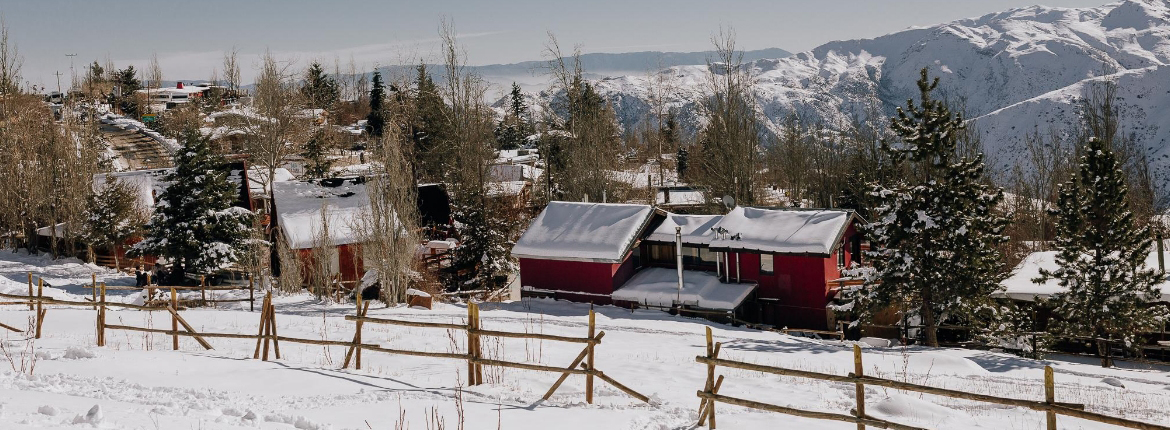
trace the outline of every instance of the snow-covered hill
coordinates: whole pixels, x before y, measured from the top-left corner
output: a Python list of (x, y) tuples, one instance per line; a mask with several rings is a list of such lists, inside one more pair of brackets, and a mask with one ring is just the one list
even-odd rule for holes
[[(1110, 69), (1121, 83), (1119, 106), (1125, 114), (1125, 129), (1136, 132), (1156, 163), (1155, 170), (1164, 183), (1169, 182), (1170, 160), (1166, 160), (1167, 113), (1170, 54), (1170, 3), (1166, 0), (1132, 0), (1091, 8), (1026, 7), (924, 28), (911, 29), (875, 38), (832, 42), (785, 58), (756, 60), (749, 63), (758, 79), (757, 98), (771, 130), (779, 130), (784, 118), (792, 112), (837, 128), (848, 127), (854, 117), (864, 119), (870, 110), (887, 114), (917, 93), (914, 83), (921, 67), (930, 67), (934, 75), (942, 77), (941, 94), (955, 101), (962, 100), (967, 117), (976, 119), (992, 159), (1001, 164), (1012, 163), (1021, 135), (1038, 125), (1045, 130), (1052, 125), (1062, 129), (1076, 122), (1076, 102), (1086, 83)], [(648, 94), (655, 80), (671, 84), (671, 104), (679, 109), (683, 124), (694, 130), (700, 123), (695, 105), (703, 97), (707, 66), (678, 66), (663, 70), (657, 80), (642, 76), (623, 76), (600, 79), (597, 87), (614, 101), (622, 125), (631, 126), (648, 117)]]

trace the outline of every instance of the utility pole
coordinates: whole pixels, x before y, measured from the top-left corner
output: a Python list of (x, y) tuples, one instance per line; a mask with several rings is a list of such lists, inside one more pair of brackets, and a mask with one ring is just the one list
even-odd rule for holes
[(78, 55), (75, 53), (71, 54), (66, 54), (64, 55), (70, 58), (70, 65), (71, 79), (76, 82), (76, 74), (74, 68), (74, 58)]
[(61, 73), (58, 71), (56, 71), (55, 74), (57, 78), (57, 83), (58, 93), (61, 93), (61, 89), (60, 80)]

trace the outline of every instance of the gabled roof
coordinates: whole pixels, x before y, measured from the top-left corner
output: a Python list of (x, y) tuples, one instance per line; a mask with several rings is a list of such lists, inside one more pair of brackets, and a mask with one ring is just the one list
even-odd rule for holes
[[(1025, 301), (1034, 301), (1038, 298), (1047, 299), (1057, 294), (1067, 292), (1067, 288), (1059, 285), (1059, 280), (1051, 279), (1041, 283), (1034, 283), (1034, 279), (1039, 278), (1041, 269), (1052, 271), (1058, 270), (1059, 266), (1056, 260), (1058, 251), (1041, 251), (1031, 253), (1014, 269), (1009, 277), (1000, 283), (1001, 289), (991, 295), (994, 297)], [(1155, 287), (1161, 294), (1152, 301), (1170, 302), (1170, 279), (1163, 278)], [(1143, 268), (1149, 270), (1158, 270), (1158, 250), (1151, 250), (1144, 261)]]
[(709, 244), (711, 248), (716, 249), (802, 255), (827, 257), (834, 252), (847, 228), (855, 219), (859, 220), (854, 211), (821, 209), (768, 209), (744, 207), (737, 207), (721, 219), (713, 228), (726, 230), (726, 234), (716, 235)]
[(512, 255), (519, 258), (618, 263), (622, 261), (651, 219), (654, 212), (649, 205), (593, 203), (551, 202), (532, 223), (513, 248)]
[(666, 217), (644, 239), (648, 241), (675, 243), (675, 227), (681, 227), (682, 243), (690, 245), (708, 245), (714, 237), (712, 229), (723, 217), (722, 215), (690, 215), (667, 213)]
[(335, 246), (360, 242), (360, 235), (358, 229), (362, 213), (369, 208), (370, 203), (364, 178), (350, 178), (348, 179), (327, 179), (311, 181), (289, 181), (273, 183), (274, 201), (277, 222), (282, 231), (290, 249), (312, 249), (323, 228), (323, 224), (327, 223), (326, 232), (330, 245)]

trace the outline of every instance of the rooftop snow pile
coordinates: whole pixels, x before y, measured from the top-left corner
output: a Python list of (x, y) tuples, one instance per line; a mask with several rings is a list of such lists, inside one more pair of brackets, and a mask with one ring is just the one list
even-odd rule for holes
[(359, 236), (356, 228), (362, 214), (369, 206), (369, 199), (364, 179), (359, 178), (327, 179), (312, 181), (290, 181), (273, 183), (275, 208), (279, 224), (291, 249), (301, 249), (314, 248), (316, 238), (320, 233), (324, 223), (327, 227), (326, 232), (330, 245), (335, 246), (359, 242)]
[(677, 273), (676, 269), (660, 268), (646, 268), (639, 272), (620, 288), (611, 294), (611, 298), (616, 301), (625, 301), (654, 306), (670, 307), (679, 299), (683, 304), (707, 309), (734, 310), (745, 300), (756, 287), (756, 284), (731, 284), (723, 283), (713, 274), (705, 272), (684, 271), (683, 280), (683, 289), (679, 292)]
[(725, 229), (727, 233), (726, 237), (714, 238), (710, 243), (710, 248), (740, 250), (787, 254), (806, 254), (828, 256), (854, 216), (853, 212), (836, 210), (783, 210), (737, 207), (721, 219), (714, 227)]
[[(1008, 278), (1001, 282), (1002, 291), (992, 294), (996, 297), (1008, 298), (1016, 300), (1033, 301), (1037, 298), (1047, 298), (1067, 290), (1060, 286), (1058, 280), (1052, 280), (1042, 283), (1034, 283), (1033, 280), (1039, 277), (1041, 268), (1053, 271), (1058, 269), (1056, 258), (1058, 251), (1043, 251), (1030, 254), (1016, 267)], [(1170, 281), (1164, 281), (1155, 288), (1161, 291), (1161, 296), (1157, 301), (1170, 302)], [(1146, 257), (1144, 268), (1158, 270), (1158, 251), (1153, 251)]]
[(660, 225), (651, 232), (645, 239), (649, 241), (668, 242), (675, 243), (675, 227), (681, 227), (682, 238), (683, 244), (694, 245), (707, 245), (713, 238), (712, 228), (724, 217), (720, 215), (693, 215), (669, 214)]
[(559, 202), (551, 202), (546, 208), (531, 224), (525, 233), (517, 242), (512, 252), (514, 257), (524, 258), (604, 262), (620, 263), (644, 227), (649, 222), (653, 209), (648, 205)]

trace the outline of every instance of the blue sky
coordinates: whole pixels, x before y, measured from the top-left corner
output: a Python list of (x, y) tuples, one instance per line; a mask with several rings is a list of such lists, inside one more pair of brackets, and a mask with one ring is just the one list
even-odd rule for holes
[[(579, 44), (584, 52), (698, 51), (711, 49), (710, 38), (722, 26), (734, 27), (741, 49), (777, 47), (792, 51), (806, 50), (829, 41), (879, 36), (913, 26), (923, 26), (1030, 5), (1037, 0), (841, 0), (837, 1), (733, 0), (721, 1), (661, 0), (520, 0), (489, 2), (470, 0), (375, 1), (235, 0), (164, 1), (0, 0), (0, 11), (24, 59), (25, 80), (54, 87), (56, 70), (68, 77), (70, 61), (64, 54), (76, 53), (76, 67), (110, 57), (118, 67), (143, 65), (157, 53), (166, 79), (206, 79), (221, 63), (224, 50), (239, 49), (245, 82), (251, 80), (257, 56), (267, 50), (301, 68), (315, 58), (331, 65), (336, 57), (346, 64), (352, 55), (359, 68), (435, 57), (439, 21), (445, 17), (454, 22), (471, 64), (506, 63), (540, 59), (548, 32), (554, 32), (566, 51)], [(1044, 0), (1045, 5), (1075, 7), (1100, 5), (1108, 0)]]

